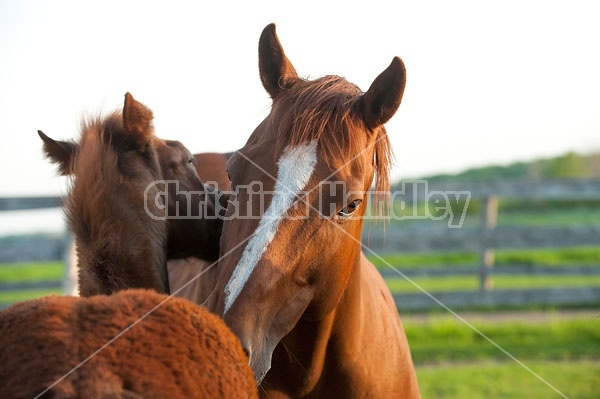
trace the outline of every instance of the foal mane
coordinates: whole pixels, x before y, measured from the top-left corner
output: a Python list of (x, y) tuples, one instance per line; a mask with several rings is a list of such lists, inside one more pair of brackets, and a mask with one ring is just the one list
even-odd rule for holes
[[(370, 130), (358, 113), (356, 105), (362, 95), (361, 89), (344, 78), (333, 75), (328, 75), (312, 81), (300, 80), (274, 103), (273, 108), (283, 107), (286, 111), (279, 120), (276, 132), (276, 153), (278, 154), (287, 146), (293, 147), (307, 141), (319, 140), (319, 145), (323, 158), (329, 163), (344, 164), (365, 151), (365, 139), (357, 135), (366, 135)], [(375, 208), (381, 213), (387, 210), (390, 187), (390, 173), (393, 157), (391, 145), (385, 128), (381, 126), (372, 131), (376, 136), (372, 146), (374, 150), (373, 164), (375, 171)]]
[(143, 208), (143, 198), (144, 188), (147, 183), (140, 179), (141, 186), (136, 188), (136, 180), (148, 171), (141, 170), (128, 170), (125, 175), (119, 153), (128, 149), (131, 145), (127, 140), (121, 111), (116, 111), (105, 117), (86, 118), (81, 124), (81, 134), (77, 153), (74, 159), (74, 180), (70, 181), (69, 193), (64, 204), (69, 225), (77, 237), (90, 247), (95, 255), (104, 254), (98, 259), (93, 258), (95, 262), (114, 262), (127, 251), (139, 252), (142, 248), (129, 248), (131, 242), (123, 242), (122, 232), (127, 231), (142, 233), (150, 237), (156, 237), (160, 232), (151, 230), (156, 229), (155, 225), (143, 223), (138, 210)]
[[(119, 112), (115, 112), (105, 118), (99, 116), (92, 118), (88, 117), (81, 123), (81, 133), (77, 153), (73, 160), (74, 178), (70, 183), (69, 192), (66, 201), (66, 208), (69, 224), (75, 233), (88, 244), (95, 239), (94, 234), (109, 228), (109, 226), (104, 226), (106, 218), (100, 213), (108, 204), (103, 205), (109, 190), (110, 182), (115, 182), (117, 178), (116, 168), (117, 158), (116, 152), (107, 145), (104, 137), (106, 132), (123, 130)], [(117, 227), (113, 225), (113, 229)]]

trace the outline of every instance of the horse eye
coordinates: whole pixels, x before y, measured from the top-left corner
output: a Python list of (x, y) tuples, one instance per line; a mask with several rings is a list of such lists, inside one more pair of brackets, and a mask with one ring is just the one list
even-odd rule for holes
[(348, 204), (348, 205), (337, 213), (338, 217), (344, 219), (342, 218), (347, 218), (351, 217), (354, 212), (359, 208), (362, 201), (362, 200), (357, 199)]
[(192, 157), (188, 160), (188, 164), (190, 165), (194, 165), (194, 158)]

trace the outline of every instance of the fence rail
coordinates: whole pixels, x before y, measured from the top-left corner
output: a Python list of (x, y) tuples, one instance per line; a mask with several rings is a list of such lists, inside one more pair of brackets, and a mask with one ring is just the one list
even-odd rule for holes
[(0, 211), (8, 211), (27, 210), (51, 208), (56, 208), (62, 206), (62, 198), (49, 196), (47, 197), (8, 197), (0, 198)]
[[(504, 265), (494, 268), (494, 275), (528, 275), (547, 276), (560, 275), (564, 276), (585, 275), (600, 275), (600, 267), (596, 266), (573, 266), (569, 265), (555, 266), (523, 265), (514, 265)], [(478, 266), (452, 266), (443, 268), (439, 267), (433, 268), (422, 268), (406, 270), (401, 266), (397, 265), (392, 265), (395, 269), (400, 270), (406, 277), (432, 277), (463, 276), (468, 275), (477, 276), (479, 272)], [(395, 270), (382, 268), (379, 273), (385, 278), (394, 278), (399, 276)]]
[(22, 236), (0, 237), (0, 263), (32, 262), (43, 261), (64, 261), (65, 253), (70, 243), (70, 237), (64, 233), (60, 235), (40, 235)]
[(480, 251), (482, 246), (493, 249), (510, 249), (547, 248), (592, 245), (600, 245), (600, 226), (570, 226), (548, 227), (518, 226), (502, 226), (489, 229), (478, 227), (449, 228), (445, 227), (426, 228), (413, 227), (409, 228), (393, 227), (387, 227), (385, 231), (381, 230), (373, 230), (366, 233), (363, 242), (366, 246), (378, 253), (397, 252), (431, 252), (440, 251), (475, 252)]
[(439, 292), (412, 294), (397, 294), (393, 295), (397, 307), (402, 310), (424, 310), (444, 306), (454, 310), (469, 307), (467, 308), (503, 307), (529, 305), (567, 305), (598, 304), (600, 300), (600, 287), (579, 287), (575, 288), (555, 288), (485, 291)]
[[(417, 270), (402, 270), (407, 277), (419, 276), (441, 277), (455, 275), (472, 275), (481, 281), (479, 290), (459, 292), (440, 292), (429, 294), (451, 308), (461, 308), (467, 306), (487, 306), (600, 304), (600, 287), (559, 288), (515, 290), (493, 290), (491, 282), (495, 274), (572, 275), (600, 275), (600, 267), (585, 265), (565, 265), (553, 266), (512, 264), (495, 267), (494, 251), (498, 249), (556, 248), (569, 246), (600, 245), (600, 225), (582, 226), (541, 227), (529, 226), (497, 226), (498, 210), (498, 197), (528, 199), (600, 200), (600, 180), (555, 180), (551, 181), (498, 181), (482, 183), (425, 183), (421, 181), (409, 182), (397, 188), (403, 190), (399, 198), (407, 204), (426, 200), (430, 192), (469, 191), (471, 198), (480, 198), (483, 204), (481, 226), (460, 228), (439, 227), (427, 228), (412, 224), (408, 228), (389, 227), (385, 230), (367, 229), (362, 240), (367, 247), (379, 254), (394, 252), (426, 252), (449, 251), (478, 252), (480, 256), (479, 266), (462, 265), (442, 268), (425, 268)], [(71, 237), (60, 235), (50, 236), (10, 237), (0, 238), (0, 263), (15, 262), (65, 260)], [(0, 211), (10, 211), (61, 207), (62, 199), (58, 197), (15, 197), (0, 199)], [(394, 298), (399, 308), (421, 310), (441, 306), (425, 293), (411, 294), (395, 294)], [(57, 288), (62, 284), (58, 281), (35, 283), (0, 283), (0, 291), (49, 288)], [(383, 269), (384, 278), (397, 277), (397, 273)]]
[[(478, 267), (449, 267), (445, 269), (430, 269), (402, 271), (407, 276), (435, 276), (472, 275), (480, 279), (480, 289), (475, 291), (422, 293), (418, 294), (395, 294), (394, 299), (399, 308), (418, 310), (439, 307), (440, 303), (453, 308), (526, 305), (547, 305), (600, 304), (600, 287), (559, 288), (512, 290), (494, 290), (492, 280), (495, 274), (573, 275), (600, 275), (600, 267), (585, 265), (544, 266), (538, 265), (506, 265), (495, 267), (495, 249), (529, 249), (580, 246), (600, 246), (600, 226), (497, 226), (499, 197), (516, 199), (587, 200), (600, 200), (600, 180), (587, 180), (522, 181), (496, 181), (477, 183), (429, 183), (421, 181), (406, 182), (398, 187), (402, 192), (401, 200), (406, 203), (416, 203), (427, 200), (431, 193), (469, 192), (471, 198), (482, 199), (481, 226), (467, 228), (431, 227), (389, 228), (385, 231), (375, 230), (368, 232), (363, 239), (364, 244), (376, 253), (383, 254), (391, 252), (435, 252), (439, 251), (478, 252), (480, 260)], [(397, 276), (396, 272), (384, 271), (385, 277)]]
[(408, 180), (394, 187), (399, 191), (404, 191), (403, 200), (418, 202), (425, 200), (430, 192), (451, 192), (466, 191), (470, 192), (471, 198), (486, 198), (495, 196), (519, 199), (532, 199), (536, 198), (551, 199), (574, 199), (578, 200), (595, 199), (600, 199), (600, 180), (590, 179), (566, 179), (564, 180), (553, 180), (535, 181), (523, 180), (519, 181), (501, 180), (481, 182), (442, 182), (428, 183), (422, 180)]

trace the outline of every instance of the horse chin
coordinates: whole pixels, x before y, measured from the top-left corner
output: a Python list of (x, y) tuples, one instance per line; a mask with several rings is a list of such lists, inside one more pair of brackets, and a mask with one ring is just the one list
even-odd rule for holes
[[(268, 370), (267, 370), (263, 372), (262, 373), (260, 376), (256, 376), (255, 374), (256, 384), (257, 387), (261, 384), (265, 377), (268, 372)], [(270, 370), (270, 367), (269, 368)]]
[(253, 353), (250, 355), (249, 364), (254, 374), (257, 386), (261, 384), (268, 372), (271, 368), (272, 351), (263, 351), (262, 353), (258, 354)]

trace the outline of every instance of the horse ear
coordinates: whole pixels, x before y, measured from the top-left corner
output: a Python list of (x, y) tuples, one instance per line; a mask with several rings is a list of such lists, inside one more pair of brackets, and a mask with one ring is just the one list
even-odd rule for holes
[(78, 146), (76, 143), (63, 141), (56, 141), (45, 135), (42, 131), (38, 130), (38, 134), (44, 143), (43, 148), (46, 157), (58, 165), (60, 175), (69, 175), (73, 173), (72, 164), (73, 158)]
[(263, 86), (273, 99), (283, 90), (292, 87), (299, 79), (295, 69), (286, 56), (276, 33), (275, 24), (270, 24), (264, 28), (259, 41), (259, 68), (260, 76)]
[(129, 92), (125, 94), (125, 99), (123, 111), (123, 123), (125, 131), (130, 135), (131, 135), (136, 144), (141, 148), (146, 146), (154, 135), (152, 122), (153, 118), (153, 112), (141, 103), (135, 100)]
[(402, 61), (399, 57), (395, 57), (391, 63), (374, 81), (366, 93), (361, 98), (358, 105), (363, 118), (369, 128), (374, 129), (386, 123), (395, 113), (400, 105), (404, 90), (406, 81), (406, 70)]

